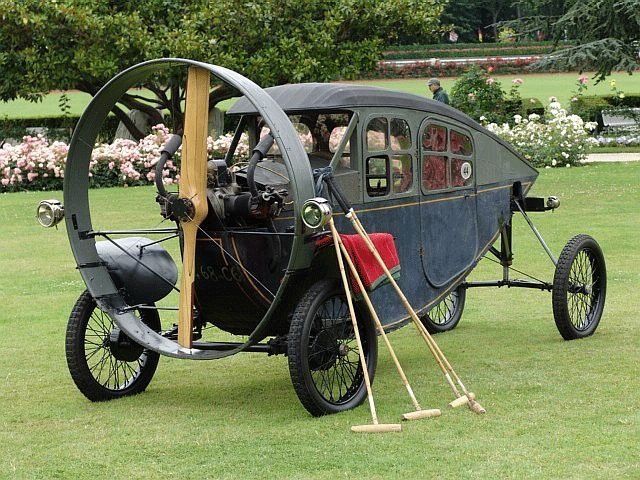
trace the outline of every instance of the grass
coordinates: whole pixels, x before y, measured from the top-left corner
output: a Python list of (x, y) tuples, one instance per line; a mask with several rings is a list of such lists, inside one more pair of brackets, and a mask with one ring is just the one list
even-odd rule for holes
[[(34, 208), (39, 200), (56, 196), (56, 192), (0, 194), (1, 249), (3, 256), (0, 366), (0, 478), (40, 479), (63, 478), (93, 479), (144, 478), (263, 478), (267, 479), (405, 478), (637, 478), (640, 467), (637, 446), (640, 430), (638, 402), (640, 352), (637, 329), (640, 252), (638, 248), (640, 163), (542, 170), (533, 194), (561, 196), (562, 207), (555, 213), (534, 214), (535, 223), (556, 255), (572, 234), (591, 233), (602, 244), (608, 267), (607, 306), (599, 329), (591, 338), (565, 343), (555, 329), (549, 294), (517, 289), (470, 289), (465, 312), (458, 328), (436, 338), (467, 386), (476, 392), (488, 415), (477, 416), (464, 409), (444, 411), (440, 418), (405, 424), (401, 434), (359, 435), (349, 432), (351, 425), (371, 422), (367, 406), (337, 415), (313, 419), (302, 409), (289, 382), (286, 358), (244, 354), (213, 362), (192, 362), (162, 358), (154, 381), (142, 396), (92, 405), (77, 391), (68, 374), (64, 354), (64, 326), (75, 299), (84, 288), (72, 259), (64, 230), (45, 230), (35, 225)], [(419, 400), (426, 408), (443, 407), (452, 397), (425, 347), (410, 326), (390, 336)], [(374, 389), (381, 422), (396, 422), (411, 406), (383, 344)], [(98, 208), (125, 217), (137, 215), (141, 208), (156, 209), (150, 187), (91, 191)], [(520, 217), (514, 224), (515, 267), (547, 280), (553, 276), (552, 266)], [(491, 263), (482, 261), (472, 278), (495, 278), (501, 274)]]
[(640, 152), (640, 145), (636, 145), (632, 146), (609, 146), (597, 147), (593, 149), (592, 153), (636, 153)]
[[(550, 96), (556, 96), (563, 106), (568, 106), (573, 95), (577, 88), (576, 84), (579, 74), (575, 73), (555, 73), (549, 74), (496, 75), (495, 78), (501, 82), (504, 90), (510, 90), (512, 79), (519, 78), (525, 79), (520, 88), (522, 97), (533, 97), (537, 98), (546, 105)], [(0, 102), (0, 120), (6, 116), (10, 118), (23, 118), (62, 116), (58, 103), (61, 93), (55, 92), (45, 96), (43, 102), (33, 103), (22, 100), (17, 100), (9, 102)], [(389, 89), (407, 92), (432, 98), (425, 85), (426, 78), (420, 79), (413, 78), (409, 79), (374, 80), (366, 81), (360, 80), (352, 83), (381, 86)], [(617, 90), (629, 94), (640, 94), (640, 84), (635, 76), (631, 76), (624, 73), (614, 73), (608, 80), (595, 86), (590, 80), (586, 94), (611, 94), (609, 81), (615, 79), (617, 83)], [(72, 115), (80, 115), (90, 100), (90, 96), (81, 92), (68, 92)], [(441, 78), (443, 88), (450, 92), (457, 78), (453, 77)]]
[[(511, 88), (512, 82), (515, 78), (522, 78), (524, 82), (519, 89), (522, 98), (534, 97), (539, 99), (543, 105), (547, 104), (551, 96), (556, 97), (564, 107), (568, 107), (571, 99), (577, 90), (576, 83), (580, 74), (574, 72), (570, 73), (553, 73), (493, 75), (502, 85), (503, 90), (507, 91)], [(596, 85), (590, 80), (585, 94), (592, 95), (598, 95), (611, 94), (611, 88), (609, 82), (614, 79), (616, 80), (616, 88), (626, 94), (640, 94), (640, 84), (637, 80), (637, 76), (633, 76), (622, 72), (618, 72), (611, 75), (607, 80)], [(426, 87), (426, 78), (418, 79), (413, 78), (409, 79), (399, 79), (359, 81), (353, 83), (374, 85), (424, 96), (432, 97)], [(457, 76), (440, 78), (442, 87), (449, 93), (457, 80)]]
[[(8, 102), (0, 102), (0, 121), (7, 116), (9, 119), (14, 118), (34, 118), (63, 116), (59, 103), (63, 92), (51, 92), (43, 97), (41, 102), (32, 102), (22, 99), (18, 99)], [(89, 94), (78, 91), (71, 91), (67, 93), (69, 101), (69, 114), (73, 116), (80, 116), (92, 98)]]

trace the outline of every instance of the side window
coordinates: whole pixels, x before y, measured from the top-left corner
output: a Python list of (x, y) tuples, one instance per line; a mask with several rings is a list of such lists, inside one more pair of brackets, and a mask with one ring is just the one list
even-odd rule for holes
[(447, 188), (448, 183), (447, 174), (447, 156), (433, 155), (427, 154), (423, 156), (422, 185), (425, 190), (438, 190)]
[(378, 117), (370, 120), (369, 125), (368, 123), (366, 132), (367, 144), (367, 150), (370, 152), (387, 150), (389, 144), (388, 137), (388, 123), (386, 118), (382, 117)]
[(473, 143), (470, 136), (454, 129), (450, 129), (442, 125), (428, 124), (424, 129), (422, 136), (422, 162), (421, 181), (423, 190), (428, 191), (441, 190), (449, 188), (459, 188), (473, 186)]
[[(293, 125), (303, 146), (306, 153), (312, 152), (314, 148), (313, 142), (313, 138), (308, 126), (302, 123), (292, 122)], [(270, 155), (280, 155), (279, 148), (275, 142), (267, 154)], [(260, 131), (260, 139), (264, 138), (268, 134), (270, 133), (270, 129), (266, 126), (263, 126)]]
[(468, 136), (453, 129), (451, 129), (450, 133), (450, 137), (451, 153), (455, 155), (471, 156), (473, 153), (473, 148), (471, 140)]
[(369, 197), (378, 197), (390, 194), (408, 193), (412, 188), (414, 179), (413, 158), (412, 153), (413, 143), (411, 129), (407, 120), (400, 118), (385, 117), (379, 116), (369, 120), (366, 130), (366, 149), (368, 153), (365, 167), (366, 189)]
[(392, 156), (391, 165), (392, 173), (393, 193), (402, 193), (410, 190), (413, 183), (412, 157), (408, 154), (398, 154)]
[(389, 161), (387, 156), (375, 156), (367, 158), (366, 171), (366, 184), (367, 194), (371, 197), (383, 196), (389, 194)]
[(451, 187), (465, 187), (473, 184), (473, 168), (471, 158), (458, 158), (461, 157), (471, 157), (473, 154), (473, 145), (470, 137), (451, 128), (450, 133), (450, 150), (452, 155), (450, 165), (450, 181)]
[(472, 185), (472, 165), (470, 160), (455, 158), (451, 158), (451, 170), (450, 174), (451, 182), (451, 187), (463, 187)]
[[(331, 153), (335, 153), (348, 127), (346, 126), (337, 126), (339, 127), (334, 127), (331, 131), (329, 138), (329, 150)], [(346, 147), (345, 145), (344, 153), (350, 153), (350, 142), (347, 142)]]
[[(331, 154), (336, 152), (344, 136), (348, 127), (346, 126), (339, 126), (333, 128), (329, 136), (329, 150)], [(352, 167), (351, 163), (350, 148), (350, 142), (349, 140), (345, 146), (342, 156), (339, 162), (338, 167), (348, 168)]]
[(438, 125), (428, 125), (424, 131), (422, 139), (422, 145), (425, 151), (443, 152), (447, 151), (447, 130), (445, 127)]
[(406, 150), (411, 149), (411, 132), (408, 124), (405, 119), (392, 118), (390, 125), (390, 141), (391, 149), (395, 151)]

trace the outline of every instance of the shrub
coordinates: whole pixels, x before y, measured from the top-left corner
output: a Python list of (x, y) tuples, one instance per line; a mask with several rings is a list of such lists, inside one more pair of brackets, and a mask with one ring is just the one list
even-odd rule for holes
[(583, 120), (591, 122), (598, 122), (601, 126), (601, 111), (613, 108), (636, 108), (640, 107), (640, 95), (626, 94), (621, 99), (619, 95), (577, 95), (572, 102), (570, 109), (572, 113), (580, 116)]
[[(66, 143), (57, 141), (50, 143), (48, 139), (42, 135), (24, 137), (22, 143), (15, 145), (4, 144), (0, 150), (0, 191), (39, 190), (56, 190), (62, 188), (67, 156), (69, 147)], [(138, 142), (118, 138), (113, 143), (96, 145), (92, 154), (89, 173), (91, 187), (133, 186), (150, 184), (155, 181), (155, 166), (160, 155), (160, 147), (166, 143), (170, 131), (163, 125), (158, 125), (152, 128), (152, 133)], [(210, 158), (223, 158), (230, 146), (233, 136), (228, 134), (215, 139), (208, 137), (207, 147)], [(163, 172), (163, 183), (168, 184), (177, 183), (181, 150), (180, 148), (173, 159), (166, 162)], [(249, 153), (246, 134), (241, 140), (235, 153), (235, 161), (247, 160)]]
[(586, 156), (590, 150), (597, 142), (589, 133), (597, 126), (591, 122), (585, 122), (578, 115), (569, 115), (558, 102), (553, 102), (547, 107), (544, 118), (534, 113), (525, 118), (515, 115), (513, 127), (506, 123), (500, 125), (493, 123), (486, 125), (488, 129), (513, 145), (515, 149), (519, 152), (536, 167), (549, 167), (578, 165)]
[(505, 95), (499, 82), (489, 76), (486, 71), (476, 66), (474, 66), (457, 81), (451, 91), (451, 105), (479, 121), (482, 116), (490, 122), (503, 122), (513, 114), (513, 111), (507, 113), (507, 109), (513, 110), (514, 106), (506, 103)]
[[(5, 117), (0, 119), (0, 145), (4, 139), (10, 138), (19, 139), (29, 134), (29, 129), (38, 128), (45, 129), (47, 138), (51, 140), (57, 140), (68, 142), (74, 127), (79, 119), (79, 116), (56, 116), (54, 117), (12, 118)], [(114, 116), (110, 115), (105, 121), (99, 136), (101, 138), (112, 138), (116, 130), (118, 123), (118, 119)]]
[(536, 114), (542, 117), (545, 113), (545, 108), (541, 101), (537, 98), (532, 97), (528, 97), (522, 99), (520, 115), (527, 117), (532, 114)]

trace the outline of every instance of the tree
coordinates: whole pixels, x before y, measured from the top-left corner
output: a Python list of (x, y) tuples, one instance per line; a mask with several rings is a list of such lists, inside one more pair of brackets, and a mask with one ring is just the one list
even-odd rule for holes
[[(376, 66), (384, 43), (396, 39), (400, 33), (439, 34), (438, 20), (444, 3), (436, 0), (264, 0), (257, 2), (246, 0), (136, 0), (61, 0), (46, 2), (39, 0), (0, 0), (0, 100), (10, 100), (18, 97), (36, 100), (52, 89), (77, 89), (92, 95), (116, 73), (138, 62), (158, 57), (184, 57), (221, 65), (238, 71), (265, 87), (289, 82), (322, 81), (353, 77)], [(179, 79), (170, 75), (152, 78), (142, 86), (154, 93), (151, 99), (130, 93), (122, 97), (121, 106), (142, 110), (154, 116), (155, 108), (169, 110), (177, 125), (181, 123)], [(234, 93), (221, 86), (211, 92), (210, 106)], [(136, 135), (140, 136), (119, 106), (113, 111)]]
[(498, 35), (498, 28), (499, 22), (514, 19), (516, 10), (514, 7), (516, 2), (512, 0), (450, 0), (448, 4), (445, 8), (442, 17), (442, 22), (452, 24), (461, 35), (464, 40), (475, 40), (478, 30), (489, 29), (490, 37), (497, 41)]
[[(563, 40), (575, 40), (577, 45), (557, 51), (537, 63), (537, 67), (552, 67), (582, 71), (594, 69), (598, 81), (602, 80), (613, 71), (626, 71), (630, 74), (639, 67), (640, 53), (640, 0), (566, 0), (564, 12), (558, 16), (548, 15), (540, 15), (522, 19), (514, 24), (521, 34), (537, 29), (549, 26), (553, 37), (557, 43)], [(547, 0), (533, 0), (540, 9), (551, 2)]]

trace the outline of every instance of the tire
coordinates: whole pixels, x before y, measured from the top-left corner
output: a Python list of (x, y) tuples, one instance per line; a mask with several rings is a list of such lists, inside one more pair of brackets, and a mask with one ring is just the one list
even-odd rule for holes
[(552, 300), (554, 319), (561, 336), (566, 340), (570, 340), (587, 337), (594, 333), (600, 321), (604, 307), (606, 291), (606, 269), (604, 257), (601, 248), (593, 238), (587, 235), (577, 235), (566, 244), (559, 257), (554, 276), (552, 291)]
[[(363, 372), (359, 360), (358, 349), (346, 300), (341, 284), (334, 280), (322, 280), (313, 284), (299, 302), (294, 312), (288, 337), (288, 361), (292, 383), (302, 405), (315, 417), (344, 411), (355, 407), (362, 403), (367, 395)], [(355, 304), (356, 315), (370, 380), (373, 381), (377, 360), (377, 338), (373, 323), (360, 305)]]
[(454, 329), (460, 321), (464, 308), (466, 297), (466, 288), (460, 285), (452, 291), (438, 303), (433, 306), (426, 314), (421, 317), (422, 322), (430, 334), (436, 334)]
[[(79, 390), (91, 401), (105, 401), (140, 393), (146, 389), (153, 377), (159, 361), (159, 354), (144, 348), (132, 341), (122, 332), (108, 315), (100, 310), (90, 293), (86, 289), (78, 299), (69, 318), (66, 335), (66, 355), (68, 367), (72, 378)], [(137, 311), (144, 323), (156, 331), (160, 331), (160, 319), (157, 310), (146, 309)]]

